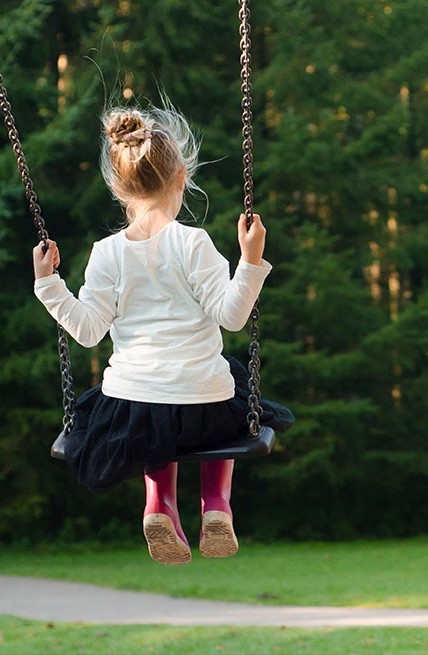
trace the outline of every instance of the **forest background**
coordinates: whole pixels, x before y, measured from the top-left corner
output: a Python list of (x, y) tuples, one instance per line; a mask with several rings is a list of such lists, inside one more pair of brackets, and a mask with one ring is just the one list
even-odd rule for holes
[[(274, 453), (266, 459), (237, 464), (233, 494), (238, 532), (256, 539), (347, 539), (362, 536), (404, 536), (428, 533), (428, 359), (428, 38), (428, 0), (252, 0), (256, 206), (268, 228), (267, 258), (275, 265), (261, 298), (262, 393), (287, 405), (297, 414), (296, 426), (279, 436)], [(106, 100), (113, 103), (159, 101), (159, 84), (203, 135), (201, 161), (214, 162), (201, 168), (197, 180), (210, 197), (209, 213), (204, 223), (205, 202), (194, 200), (191, 205), (233, 268), (237, 262), (236, 221), (242, 205), (238, 12), (236, 0), (2, 0), (0, 19), (0, 66), (49, 232), (62, 251), (61, 273), (77, 293), (92, 242), (121, 225), (122, 214), (107, 192), (99, 171), (99, 118)], [(134, 538), (145, 496), (141, 479), (125, 483), (113, 491), (96, 497), (77, 487), (67, 467), (49, 457), (50, 445), (60, 430), (62, 414), (55, 325), (33, 294), (31, 253), (36, 237), (5, 130), (0, 128), (0, 407), (0, 541), (30, 543), (46, 540), (113, 539)], [(70, 343), (76, 394), (98, 381), (110, 352), (109, 339), (89, 351)], [(181, 469), (180, 502), (185, 525), (198, 530), (198, 466), (188, 464)], [(225, 335), (225, 350), (246, 361), (249, 336), (246, 332)]]

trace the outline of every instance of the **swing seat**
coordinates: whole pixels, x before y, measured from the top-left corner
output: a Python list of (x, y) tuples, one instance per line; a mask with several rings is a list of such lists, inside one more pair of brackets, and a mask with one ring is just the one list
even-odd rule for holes
[[(195, 462), (205, 460), (246, 459), (250, 459), (268, 455), (272, 450), (275, 440), (275, 433), (273, 429), (265, 426), (261, 426), (258, 438), (250, 438), (246, 432), (239, 440), (215, 446), (197, 447), (190, 449), (182, 449), (178, 451), (175, 461), (182, 462)], [(51, 448), (51, 456), (56, 459), (65, 460), (65, 441), (66, 437), (63, 430), (56, 439)]]
[(247, 432), (240, 438), (234, 441), (205, 447), (197, 447), (190, 449), (180, 449), (176, 457), (176, 461), (185, 462), (208, 460), (240, 459), (250, 459), (259, 457), (269, 455), (273, 447), (275, 440), (275, 433), (272, 428), (265, 426), (261, 426), (258, 437), (250, 438)]

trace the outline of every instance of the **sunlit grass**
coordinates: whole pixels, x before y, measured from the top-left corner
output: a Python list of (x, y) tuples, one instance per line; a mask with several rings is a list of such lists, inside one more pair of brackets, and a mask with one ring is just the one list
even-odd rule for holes
[(407, 540), (371, 541), (347, 543), (317, 543), (264, 545), (243, 543), (237, 557), (223, 560), (206, 560), (195, 551), (192, 564), (180, 567), (167, 567), (151, 561), (144, 546), (124, 549), (98, 546), (73, 546), (62, 551), (42, 549), (31, 551), (3, 550), (0, 557), (0, 573), (14, 575), (44, 577), (93, 583), (117, 588), (162, 593), (174, 596), (269, 604), (358, 606), (373, 607), (428, 607), (428, 538)]

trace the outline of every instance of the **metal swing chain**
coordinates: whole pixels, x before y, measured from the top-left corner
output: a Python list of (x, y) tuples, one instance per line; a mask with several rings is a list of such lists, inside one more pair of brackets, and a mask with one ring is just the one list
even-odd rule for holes
[[(242, 96), (241, 106), (242, 110), (243, 161), (244, 197), (244, 207), (247, 223), (248, 230), (253, 222), (253, 145), (252, 136), (253, 132), (252, 123), (251, 43), (250, 36), (251, 30), (250, 19), (249, 0), (238, 0), (240, 25), (239, 29), (240, 39), (241, 88)], [(248, 367), (250, 375), (248, 384), (249, 392), (248, 402), (249, 408), (247, 418), (251, 438), (258, 438), (260, 429), (260, 417), (263, 411), (260, 405), (260, 346), (259, 339), (260, 331), (258, 326), (259, 312), (257, 299), (250, 315), (251, 323), (250, 331), (251, 341), (249, 349), (250, 361)]]
[[(49, 237), (33, 185), (20, 141), (19, 136), (12, 113), (11, 106), (7, 98), (7, 92), (3, 84), (3, 77), (0, 73), (0, 110), (3, 114), (8, 135), (17, 163), (25, 193), (37, 232), (39, 240), (44, 242), (44, 249), (48, 248), (47, 241)], [(75, 397), (73, 389), (73, 381), (71, 371), (71, 363), (67, 336), (61, 325), (57, 324), (58, 336), (58, 349), (60, 360), (61, 384), (63, 396), (63, 407), (64, 413), (63, 422), (65, 435), (69, 434), (74, 422), (74, 403)]]

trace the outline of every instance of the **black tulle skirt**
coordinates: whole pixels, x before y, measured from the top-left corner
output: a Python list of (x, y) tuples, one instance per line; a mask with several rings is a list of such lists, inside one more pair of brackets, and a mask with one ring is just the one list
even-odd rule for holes
[[(227, 357), (235, 383), (235, 396), (229, 400), (211, 403), (183, 405), (139, 402), (113, 398), (103, 395), (100, 384), (88, 390), (77, 400), (75, 408), (75, 423), (66, 440), (65, 452), (67, 461), (75, 472), (79, 484), (94, 492), (112, 487), (126, 479), (141, 475), (143, 468), (161, 468), (174, 459), (178, 449), (204, 445), (212, 445), (235, 440), (245, 432), (248, 409), (248, 371), (235, 358)], [(260, 403), (263, 409), (261, 423), (283, 432), (294, 423), (294, 416), (287, 408), (262, 398)]]

